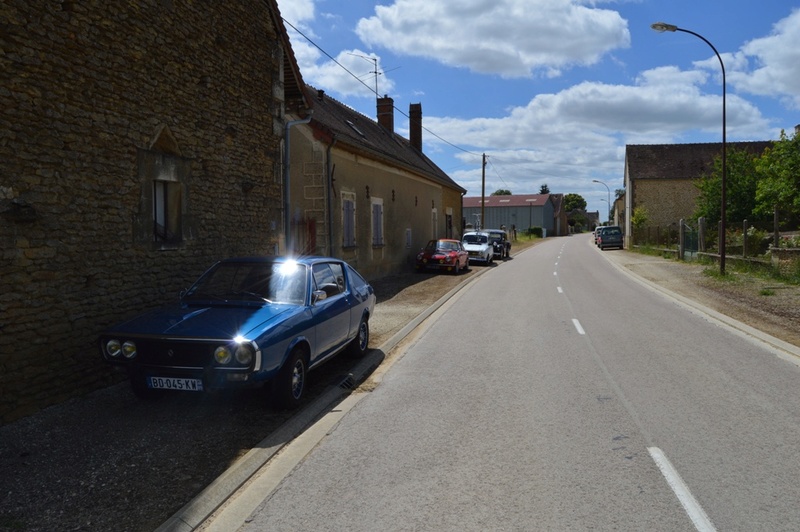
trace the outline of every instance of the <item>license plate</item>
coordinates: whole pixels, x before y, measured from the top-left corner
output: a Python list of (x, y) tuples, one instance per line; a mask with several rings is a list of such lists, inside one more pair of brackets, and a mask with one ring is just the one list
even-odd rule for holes
[(185, 391), (203, 391), (203, 384), (201, 379), (183, 378), (159, 377), (149, 377), (149, 387), (153, 389), (159, 389)]

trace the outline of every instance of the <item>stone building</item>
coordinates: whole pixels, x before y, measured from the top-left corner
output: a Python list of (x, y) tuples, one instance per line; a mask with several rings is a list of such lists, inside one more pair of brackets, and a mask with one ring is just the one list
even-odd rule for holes
[(377, 100), (377, 120), (371, 119), (318, 90), (309, 87), (308, 98), (313, 104), (314, 112), (308, 124), (293, 128), (290, 134), (291, 156), (291, 188), (295, 250), (299, 253), (331, 255), (345, 259), (369, 279), (409, 269), (413, 265), (416, 255), (429, 239), (445, 237), (461, 239), (462, 195), (467, 191), (455, 182), (424, 154), (422, 143), (422, 108), (420, 103), (411, 104), (409, 110), (409, 140), (397, 134), (394, 127), (394, 99), (385, 96)]
[[(722, 143), (696, 143), (690, 144), (647, 145), (627, 145), (624, 172), (625, 192), (624, 199), (625, 203), (623, 215), (627, 245), (632, 234), (631, 217), (636, 207), (646, 206), (649, 217), (649, 225), (656, 227), (676, 227), (681, 219), (690, 219), (694, 214), (699, 191), (695, 184), (697, 179), (713, 172), (715, 158), (721, 157)], [(728, 151), (734, 149), (760, 155), (772, 143), (768, 141), (727, 143)]]
[(215, 260), (232, 255), (277, 253), (283, 230), (281, 151), (285, 114), (301, 115), (309, 104), (275, 0), (247, 0), (239, 2), (176, 2), (157, 0), (131, 2), (6, 0), (2, 6), (0, 109), (0, 424), (24, 416), (41, 408), (110, 384), (114, 375), (102, 364), (96, 340), (98, 332), (112, 323), (172, 299)]

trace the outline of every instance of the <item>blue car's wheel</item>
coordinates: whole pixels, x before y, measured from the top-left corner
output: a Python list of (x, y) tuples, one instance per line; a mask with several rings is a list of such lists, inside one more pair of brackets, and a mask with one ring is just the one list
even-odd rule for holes
[(300, 347), (296, 347), (276, 377), (273, 383), (273, 398), (278, 407), (291, 409), (299, 405), (305, 391), (306, 373), (306, 350)]
[(370, 332), (369, 329), (369, 323), (367, 318), (363, 317), (360, 323), (358, 333), (356, 336), (351, 342), (349, 346), (349, 354), (355, 358), (360, 358), (366, 355), (368, 351), (369, 337)]

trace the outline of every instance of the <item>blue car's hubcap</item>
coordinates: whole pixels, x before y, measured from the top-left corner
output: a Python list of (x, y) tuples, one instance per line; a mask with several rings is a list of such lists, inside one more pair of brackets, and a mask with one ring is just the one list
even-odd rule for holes
[(366, 322), (362, 322), (359, 331), (359, 345), (362, 351), (367, 348), (368, 337), (367, 330), (367, 326)]
[(302, 360), (298, 360), (295, 364), (293, 368), (292, 381), (291, 386), (291, 390), (293, 398), (298, 399), (302, 395), (304, 384), (304, 365)]

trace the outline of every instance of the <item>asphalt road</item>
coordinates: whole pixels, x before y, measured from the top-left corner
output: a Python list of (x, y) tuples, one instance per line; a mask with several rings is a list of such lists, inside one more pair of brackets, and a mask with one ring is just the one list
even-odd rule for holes
[(432, 316), (364, 393), (356, 393), (289, 446), (201, 528), (205, 530), (336, 530), (575, 530), (796, 530), (800, 519), (797, 452), (800, 439), (800, 371), (796, 363), (761, 342), (630, 279), (582, 238), (548, 240), (496, 269), (485, 272)]

